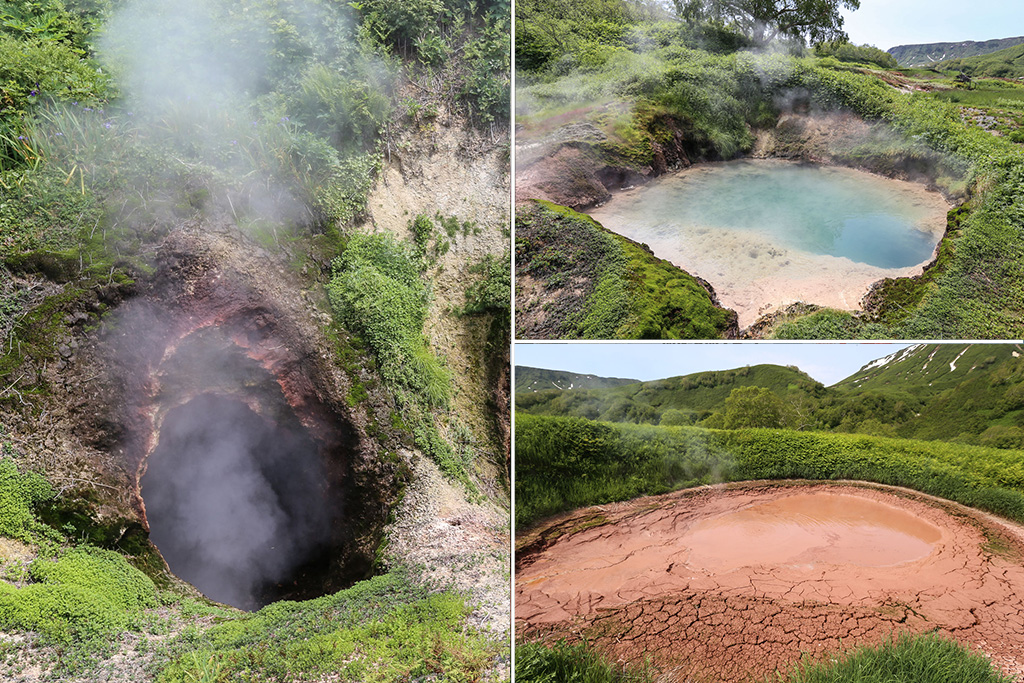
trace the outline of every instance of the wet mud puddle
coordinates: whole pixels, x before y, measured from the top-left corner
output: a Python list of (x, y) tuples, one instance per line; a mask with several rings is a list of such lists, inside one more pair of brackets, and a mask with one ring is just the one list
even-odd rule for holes
[(889, 179), (846, 168), (810, 165), (778, 160), (745, 160), (702, 164), (623, 193), (590, 214), (610, 230), (649, 245), (655, 254), (712, 283), (722, 304), (737, 311), (741, 328), (751, 324), (762, 313), (797, 300), (849, 310), (856, 309), (871, 283), (881, 279), (917, 274), (930, 259), (945, 229), (948, 204), (940, 195), (916, 184)]
[[(676, 672), (676, 680), (710, 680), (732, 683), (763, 680), (809, 656), (816, 659), (863, 645), (876, 645), (899, 632), (922, 633), (935, 630), (982, 650), (1003, 671), (1024, 683), (1024, 544), (1024, 530), (936, 501), (867, 487), (827, 484), (793, 487), (752, 485), (745, 487), (690, 490), (585, 509), (527, 532), (517, 558), (515, 619), (519, 634), (550, 640), (586, 637), (611, 661), (651, 663), (662, 672)], [(994, 553), (989, 538), (1002, 538), (1003, 550)]]
[(824, 564), (846, 564), (864, 567), (888, 567), (920, 559), (931, 553), (942, 534), (935, 526), (909, 513), (875, 501), (842, 494), (819, 493), (793, 496), (760, 504), (698, 522), (680, 538), (680, 543), (689, 549), (686, 565), (713, 573), (757, 565), (782, 565), (808, 567)]

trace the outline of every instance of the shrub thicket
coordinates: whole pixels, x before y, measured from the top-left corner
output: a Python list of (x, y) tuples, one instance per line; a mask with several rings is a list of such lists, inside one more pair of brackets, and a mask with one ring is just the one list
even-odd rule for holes
[(854, 479), (908, 487), (1024, 522), (1024, 452), (941, 442), (927, 442), (862, 435), (833, 434), (774, 429), (711, 430), (698, 428), (603, 423), (577, 418), (542, 417), (518, 414), (516, 422), (516, 522), (519, 527), (561, 511), (710, 483), (759, 479)]

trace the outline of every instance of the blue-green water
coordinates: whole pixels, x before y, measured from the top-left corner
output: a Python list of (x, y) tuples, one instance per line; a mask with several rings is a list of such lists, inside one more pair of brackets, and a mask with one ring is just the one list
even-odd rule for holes
[(741, 161), (704, 166), (656, 181), (631, 196), (614, 199), (607, 209), (634, 222), (642, 222), (664, 239), (676, 232), (684, 241), (689, 231), (721, 230), (754, 232), (760, 240), (782, 248), (838, 257), (881, 268), (900, 268), (922, 263), (931, 257), (943, 225), (934, 225), (937, 216), (940, 221), (945, 210), (940, 196), (917, 187), (845, 169), (772, 161)]

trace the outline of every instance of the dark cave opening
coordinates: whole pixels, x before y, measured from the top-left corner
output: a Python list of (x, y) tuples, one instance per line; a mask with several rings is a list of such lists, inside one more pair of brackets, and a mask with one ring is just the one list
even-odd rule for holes
[(159, 431), (159, 442), (148, 458), (146, 471), (140, 482), (152, 539), (173, 572), (212, 599), (251, 611), (280, 598), (311, 597), (328, 592), (339, 551), (334, 534), (340, 515), (342, 497), (332, 484), (321, 451), (322, 445), (296, 420), (272, 420), (255, 412), (243, 399), (233, 395), (205, 393), (167, 411)]

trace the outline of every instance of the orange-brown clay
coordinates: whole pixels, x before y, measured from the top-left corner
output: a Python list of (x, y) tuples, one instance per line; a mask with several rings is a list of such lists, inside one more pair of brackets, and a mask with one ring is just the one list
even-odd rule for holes
[(828, 484), (788, 486), (759, 484), (731, 487), (708, 487), (579, 511), (536, 528), (521, 541), (516, 576), (516, 618), (519, 634), (535, 637), (586, 636), (601, 652), (617, 661), (649, 662), (678, 681), (740, 681), (792, 667), (805, 652), (813, 658), (865, 644), (877, 644), (893, 633), (939, 630), (988, 654), (999, 668), (1024, 682), (1024, 533), (955, 505), (904, 492)]

